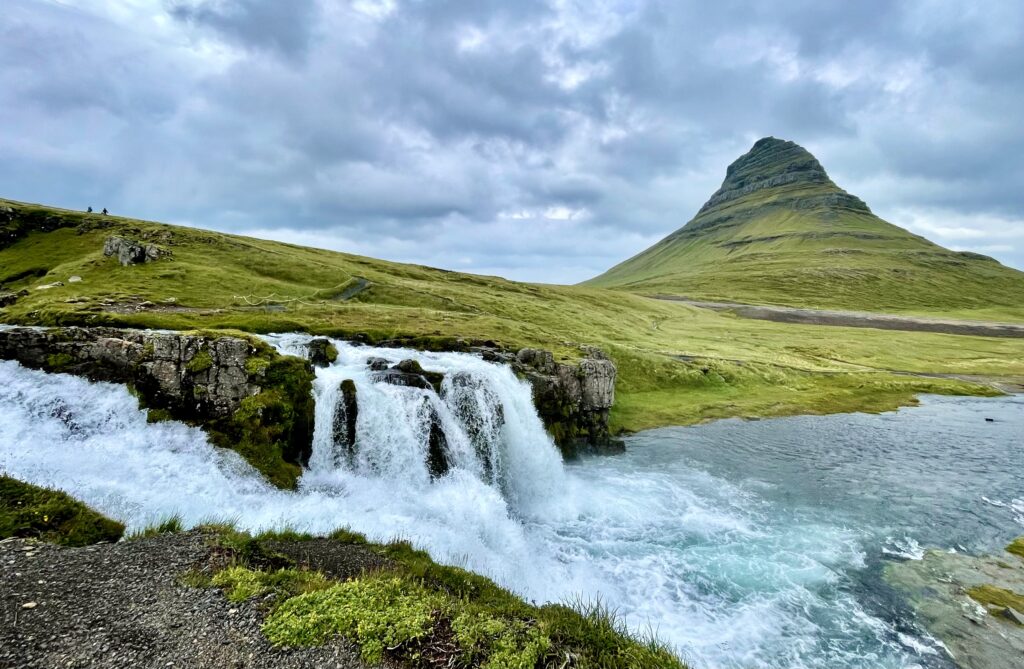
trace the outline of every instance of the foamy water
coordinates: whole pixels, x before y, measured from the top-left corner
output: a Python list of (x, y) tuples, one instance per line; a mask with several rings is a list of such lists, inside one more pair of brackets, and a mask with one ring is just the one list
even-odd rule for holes
[[(791, 467), (813, 457), (785, 448), (766, 451), (763, 479), (741, 469), (746, 442), (738, 442), (736, 463), (730, 460), (730, 436), (777, 425), (782, 431), (803, 425), (798, 418), (754, 424), (731, 421), (700, 428), (656, 431), (632, 438), (626, 456), (585, 460), (565, 467), (532, 408), (529, 388), (508, 370), (471, 356), (357, 347), (338, 342), (339, 361), (317, 373), (317, 420), (313, 458), (297, 492), (280, 491), (263, 482), (238, 455), (210, 446), (200, 430), (173, 422), (150, 424), (123, 387), (27, 370), (12, 362), (0, 362), (0, 469), (23, 480), (64, 489), (102, 511), (137, 528), (177, 512), (189, 525), (211, 520), (232, 520), (248, 530), (286, 526), (320, 534), (345, 525), (378, 541), (405, 537), (440, 561), (478, 570), (536, 602), (599, 597), (618, 609), (635, 628), (653, 627), (697, 667), (904, 667), (947, 666), (935, 643), (878, 601), (864, 583), (883, 551), (914, 551), (931, 536), (889, 520), (874, 525), (855, 514), (839, 515), (810, 503), (804, 488), (796, 501), (787, 498), (770, 474), (809, 478)], [(418, 359), (425, 368), (447, 373), (443, 393), (374, 383), (365, 364), (370, 356)], [(330, 424), (341, 379), (354, 379), (358, 390), (357, 446), (354, 457), (332, 439)], [(453, 468), (446, 476), (432, 482), (424, 462), (430, 410), (441, 419)], [(1010, 515), (1024, 493), (1003, 487), (1005, 509), (978, 499), (980, 506)], [(307, 338), (289, 335), (269, 338), (282, 350), (299, 353)], [(905, 431), (907, 411), (863, 420), (897, 419)]]

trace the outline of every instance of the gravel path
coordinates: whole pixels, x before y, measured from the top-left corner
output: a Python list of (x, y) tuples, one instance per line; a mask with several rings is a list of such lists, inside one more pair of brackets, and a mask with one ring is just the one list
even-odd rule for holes
[(806, 309), (776, 306), (763, 306), (726, 302), (711, 302), (666, 295), (652, 295), (654, 299), (680, 302), (692, 306), (722, 311), (730, 311), (743, 318), (788, 323), (910, 331), (931, 332), (960, 335), (999, 337), (1024, 338), (1024, 325), (1020, 324), (944, 319), (923, 318), (864, 312)]
[[(314, 667), (352, 669), (365, 667), (352, 647), (340, 639), (323, 647), (299, 650), (273, 649), (259, 631), (264, 616), (255, 603), (231, 604), (217, 588), (200, 589), (179, 585), (178, 577), (193, 567), (210, 563), (209, 538), (197, 531), (105, 545), (69, 548), (18, 539), (0, 541), (0, 669), (75, 667), (284, 668)], [(356, 564), (367, 558), (356, 555), (353, 559)]]

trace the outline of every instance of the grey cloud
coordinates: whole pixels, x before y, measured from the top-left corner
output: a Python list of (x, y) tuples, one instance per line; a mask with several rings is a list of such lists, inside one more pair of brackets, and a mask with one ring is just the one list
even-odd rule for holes
[(76, 1), (61, 5), (12, 0), (0, 25), (0, 174), (7, 196), (76, 207), (99, 205), (132, 215), (284, 238), (388, 258), (545, 281), (577, 281), (598, 273), (685, 223), (720, 183), (727, 164), (763, 134), (790, 138), (812, 148), (841, 185), (867, 199), (876, 211), (944, 243), (948, 219), (979, 234), (955, 240), (1024, 267), (1024, 240), (1000, 229), (1024, 226), (1024, 126), (1015, 110), (1024, 104), (1024, 10), (1011, 3), (982, 7), (914, 2), (821, 3), (803, 0), (776, 3), (639, 0), (633, 3), (482, 2), (185, 0), (125, 4)]
[(191, 4), (182, 2), (170, 5), (169, 12), (176, 19), (216, 30), (227, 38), (248, 46), (276, 51), (293, 58), (304, 55), (312, 38), (314, 21), (317, 15), (317, 6), (314, 0), (291, 0), (284, 2), (277, 0), (200, 0)]

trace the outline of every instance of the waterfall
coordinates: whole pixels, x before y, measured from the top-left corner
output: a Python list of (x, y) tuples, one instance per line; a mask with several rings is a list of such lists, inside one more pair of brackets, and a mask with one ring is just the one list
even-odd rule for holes
[[(560, 455), (535, 411), (529, 384), (517, 378), (507, 366), (486, 362), (476, 356), (459, 353), (434, 353), (403, 349), (366, 347), (332, 339), (339, 356), (330, 366), (317, 369), (314, 384), (316, 411), (312, 455), (301, 485), (305, 488), (335, 488), (350, 476), (374, 478), (413, 488), (431, 485), (433, 462), (443, 457), (445, 477), (472, 476), (499, 492), (516, 515), (527, 515), (565, 488), (565, 474)], [(406, 360), (415, 360), (425, 372), (444, 374), (439, 389), (429, 384), (401, 385), (385, 380), (392, 369)], [(311, 336), (296, 334), (266, 336), (266, 340), (283, 353), (305, 357)], [(355, 407), (347, 407), (341, 383), (351, 381), (355, 388)], [(351, 409), (356, 409), (354, 444), (350, 443), (345, 428)]]

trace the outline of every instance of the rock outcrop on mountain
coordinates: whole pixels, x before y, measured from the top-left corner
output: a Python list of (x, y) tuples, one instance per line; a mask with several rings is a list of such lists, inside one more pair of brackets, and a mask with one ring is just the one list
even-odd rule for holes
[(264, 343), (241, 335), (174, 333), (97, 327), (33, 328), (17, 327), (0, 330), (0, 359), (15, 360), (28, 367), (83, 376), (93, 380), (129, 383), (153, 419), (165, 416), (202, 426), (217, 445), (235, 449), (277, 486), (292, 487), (310, 453), (313, 427), (312, 370), (307, 362), (298, 358), (280, 355)]

